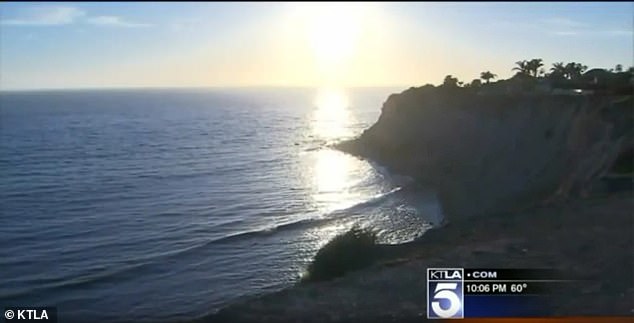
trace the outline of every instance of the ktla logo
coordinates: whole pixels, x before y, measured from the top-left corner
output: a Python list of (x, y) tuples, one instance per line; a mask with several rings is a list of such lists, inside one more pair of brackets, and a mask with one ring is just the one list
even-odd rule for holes
[(57, 309), (54, 307), (9, 307), (4, 309), (4, 314), (5, 322), (50, 322), (57, 323)]
[(429, 268), (427, 271), (427, 318), (432, 319), (459, 319), (464, 317), (463, 308), (463, 268)]

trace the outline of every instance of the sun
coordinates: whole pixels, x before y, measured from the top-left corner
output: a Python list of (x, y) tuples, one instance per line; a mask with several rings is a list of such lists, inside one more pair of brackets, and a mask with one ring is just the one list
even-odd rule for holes
[(324, 6), (317, 8), (309, 21), (308, 28), (308, 36), (313, 51), (318, 62), (330, 66), (345, 63), (353, 56), (355, 48), (357, 44), (362, 23), (358, 14), (353, 10), (351, 6), (335, 5)]
[(353, 3), (303, 3), (297, 7), (300, 24), (296, 26), (303, 29), (304, 38), (309, 46), (314, 58), (320, 69), (335, 70), (349, 62), (354, 56), (359, 46), (360, 38), (366, 21), (365, 16), (368, 5)]
[(343, 87), (352, 83), (352, 79), (359, 73), (360, 67), (371, 55), (369, 49), (373, 49), (377, 40), (374, 36), (378, 31), (385, 28), (383, 9), (379, 3), (336, 2), (324, 3), (306, 2), (302, 3), (288, 3), (285, 12), (286, 18), (281, 19), (282, 32), (285, 38), (285, 53), (289, 53), (296, 62), (303, 62), (295, 70), (302, 71), (306, 78), (313, 79), (312, 83), (320, 87)]

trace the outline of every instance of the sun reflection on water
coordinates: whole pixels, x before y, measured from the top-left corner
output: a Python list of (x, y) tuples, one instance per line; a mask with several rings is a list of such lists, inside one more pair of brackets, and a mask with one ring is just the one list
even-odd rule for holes
[(350, 102), (347, 95), (343, 90), (334, 88), (324, 88), (319, 90), (314, 102), (316, 108), (313, 115), (312, 122), (312, 126), (313, 134), (320, 139), (329, 140), (339, 139), (353, 135), (351, 126), (354, 122), (353, 116), (350, 111)]
[[(353, 190), (355, 184), (363, 173), (363, 162), (342, 152), (326, 148), (314, 151), (312, 185), (314, 189), (313, 198), (321, 212), (330, 212), (334, 210), (344, 208), (358, 202), (361, 195)], [(349, 137), (354, 134), (354, 118), (349, 106), (350, 102), (344, 90), (333, 88), (323, 88), (318, 91), (314, 101), (315, 105), (311, 121), (313, 137), (330, 142)]]
[(405, 197), (384, 200), (383, 196), (399, 191), (393, 182), (367, 162), (337, 150), (326, 147), (325, 143), (331, 143), (357, 135), (362, 130), (357, 122), (349, 100), (344, 91), (330, 88), (319, 90), (314, 101), (315, 107), (310, 113), (310, 128), (311, 146), (316, 141), (317, 145), (305, 150), (303, 160), (306, 164), (301, 173), (305, 185), (310, 188), (310, 198), (314, 209), (325, 221), (304, 231), (296, 247), (298, 256), (298, 271), (303, 272), (317, 251), (336, 236), (345, 232), (355, 225), (366, 228), (377, 229), (381, 243), (401, 243), (404, 238), (418, 236), (420, 232), (426, 230), (422, 219), (418, 215), (418, 211), (406, 208), (410, 203), (404, 201)]
[[(347, 230), (355, 220), (345, 214), (340, 218), (333, 213), (347, 209), (365, 200), (369, 194), (368, 187), (359, 184), (371, 173), (371, 166), (365, 162), (340, 151), (322, 146), (309, 152), (307, 156), (306, 181), (311, 188), (311, 198), (318, 213), (323, 217), (337, 219), (325, 225), (312, 228), (303, 234), (302, 243), (299, 248), (303, 257), (313, 258), (315, 252), (335, 236)], [(350, 102), (344, 90), (332, 88), (325, 88), (317, 91), (314, 101), (314, 109), (311, 113), (310, 124), (312, 138), (316, 139), (321, 145), (334, 142), (353, 136), (358, 129), (354, 128), (356, 121), (350, 107)], [(306, 265), (310, 259), (302, 258), (302, 263)]]
[(357, 166), (353, 162), (350, 156), (347, 156), (340, 152), (329, 149), (326, 149), (316, 152), (314, 174), (313, 180), (315, 188), (313, 198), (323, 211), (327, 212), (343, 208), (354, 203), (355, 197), (351, 189), (351, 174)]

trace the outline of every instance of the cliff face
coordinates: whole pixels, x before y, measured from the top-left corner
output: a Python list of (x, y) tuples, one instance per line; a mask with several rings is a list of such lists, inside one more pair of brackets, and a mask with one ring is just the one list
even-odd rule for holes
[(451, 217), (496, 213), (534, 204), (555, 197), (583, 194), (606, 173), (621, 153), (631, 148), (633, 144), (632, 96), (509, 95), (478, 95), (474, 90), (426, 86), (390, 96), (383, 106), (380, 119), (357, 139), (339, 144), (338, 148), (353, 154), (373, 159), (397, 172), (412, 176), (436, 189), (441, 200), (445, 214)]

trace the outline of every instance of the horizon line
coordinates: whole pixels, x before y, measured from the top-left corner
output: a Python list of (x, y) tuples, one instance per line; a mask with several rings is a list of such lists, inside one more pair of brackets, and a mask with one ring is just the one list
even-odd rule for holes
[(343, 85), (339, 86), (329, 85), (247, 85), (207, 86), (110, 86), (66, 87), (20, 88), (0, 89), (0, 93), (15, 92), (33, 92), (56, 91), (71, 91), (94, 90), (175, 90), (180, 89), (184, 90), (191, 89), (271, 89), (277, 88), (280, 89), (284, 88), (289, 89), (306, 89), (333, 88), (353, 89), (356, 88), (391, 88), (402, 87), (407, 88), (412, 87), (412, 85), (397, 84), (393, 85)]

